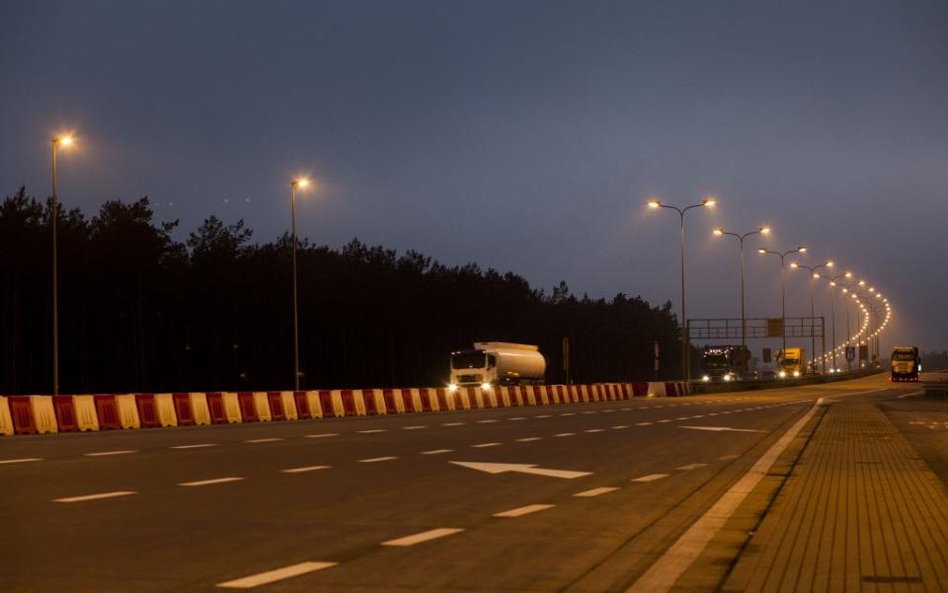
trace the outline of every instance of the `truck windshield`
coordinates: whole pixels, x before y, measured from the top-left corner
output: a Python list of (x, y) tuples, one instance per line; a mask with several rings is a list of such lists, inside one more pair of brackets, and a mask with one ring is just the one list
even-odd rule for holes
[(451, 367), (456, 370), (467, 369), (476, 369), (485, 368), (486, 359), (484, 351), (467, 351), (451, 354)]
[(894, 352), (892, 355), (892, 360), (899, 361), (914, 361), (915, 357), (914, 353), (910, 352)]

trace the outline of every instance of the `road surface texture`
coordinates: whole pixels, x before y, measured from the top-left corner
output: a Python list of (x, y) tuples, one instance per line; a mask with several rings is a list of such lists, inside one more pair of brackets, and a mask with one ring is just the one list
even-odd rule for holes
[(948, 585), (948, 497), (944, 481), (948, 455), (948, 404), (921, 396), (913, 385), (890, 385), (884, 375), (836, 384), (717, 395), (443, 413), (8, 438), (0, 441), (0, 591), (129, 593), (252, 590), (270, 593), (414, 591), (484, 592), (789, 591), (944, 591)]

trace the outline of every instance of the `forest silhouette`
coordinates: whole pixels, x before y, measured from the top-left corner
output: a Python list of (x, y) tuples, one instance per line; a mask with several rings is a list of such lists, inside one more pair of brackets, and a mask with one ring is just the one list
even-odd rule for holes
[[(293, 389), (292, 241), (288, 232), (273, 242), (254, 243), (251, 230), (242, 220), (229, 224), (211, 215), (182, 242), (173, 238), (179, 222), (156, 222), (147, 197), (130, 203), (107, 201), (91, 219), (77, 209), (59, 211), (60, 392), (91, 393)], [(677, 319), (669, 301), (656, 308), (640, 298), (619, 294), (610, 300), (574, 296), (563, 281), (546, 294), (515, 274), (482, 269), (475, 263), (450, 268), (417, 251), (398, 252), (354, 239), (338, 251), (301, 239), (298, 244), (299, 314), (301, 389), (441, 386), (448, 380), (448, 353), (488, 340), (537, 344), (547, 359), (547, 383), (564, 383), (563, 342), (569, 339), (569, 381), (576, 383), (654, 379), (654, 343), (659, 343), (662, 369), (678, 369)], [(34, 199), (22, 188), (0, 204), (0, 394), (47, 394), (52, 392), (51, 250), (50, 203)]]

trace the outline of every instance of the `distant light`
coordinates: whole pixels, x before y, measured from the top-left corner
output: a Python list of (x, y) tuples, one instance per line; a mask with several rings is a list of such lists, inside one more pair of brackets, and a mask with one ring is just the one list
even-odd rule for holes
[(796, 249), (800, 252), (803, 253), (807, 251), (807, 249), (805, 246), (801, 246)]
[(713, 229), (713, 233), (716, 235), (720, 235), (719, 236), (724, 234), (724, 229), (720, 227), (718, 228)]
[(705, 206), (712, 207), (716, 205), (717, 201), (715, 197), (709, 197), (702, 201), (702, 204)]
[(760, 254), (764, 254), (767, 253), (767, 250), (764, 248), (759, 248), (758, 251)]
[(760, 227), (759, 232), (763, 234), (769, 234), (771, 231), (771, 227), (767, 226), (762, 226), (764, 227)]
[(790, 267), (795, 269), (799, 267), (799, 264), (796, 262), (791, 262), (790, 265)]
[(299, 188), (307, 188), (310, 184), (310, 180), (306, 177), (302, 178), (295, 179), (292, 183), (293, 186)]
[(70, 134), (65, 134), (67, 135), (58, 136), (55, 140), (59, 145), (64, 146), (71, 146), (74, 142), (74, 137)]
[(651, 208), (659, 208), (661, 205), (661, 201), (657, 199), (651, 199), (653, 200), (649, 200), (647, 204)]

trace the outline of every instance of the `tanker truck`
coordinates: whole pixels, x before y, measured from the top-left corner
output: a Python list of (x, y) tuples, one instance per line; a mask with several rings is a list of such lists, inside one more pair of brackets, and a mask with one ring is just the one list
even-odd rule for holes
[(532, 385), (543, 384), (546, 365), (544, 357), (539, 351), (538, 346), (503, 342), (475, 342), (472, 349), (452, 352), (450, 356), (450, 379), (449, 388), (453, 390), (461, 386), (471, 386), (489, 389), (494, 386), (527, 384)]

